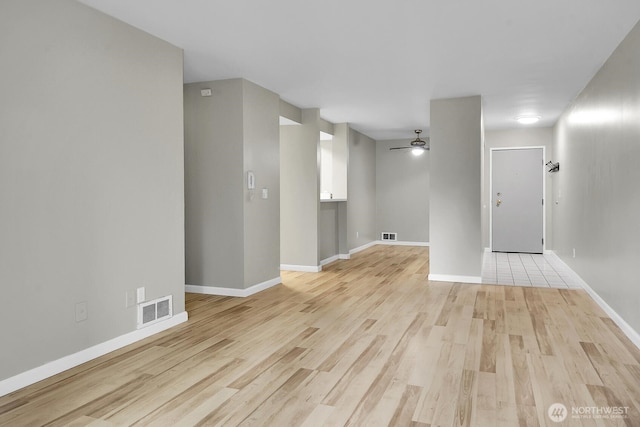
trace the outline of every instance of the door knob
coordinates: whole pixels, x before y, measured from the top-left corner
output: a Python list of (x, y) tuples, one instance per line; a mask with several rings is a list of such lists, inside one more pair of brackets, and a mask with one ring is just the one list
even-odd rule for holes
[(502, 201), (503, 200), (498, 199), (496, 203), (496, 206), (499, 207), (501, 205)]

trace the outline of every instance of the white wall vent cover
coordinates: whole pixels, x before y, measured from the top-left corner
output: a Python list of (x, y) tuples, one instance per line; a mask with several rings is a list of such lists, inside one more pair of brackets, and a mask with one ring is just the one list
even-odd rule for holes
[(137, 327), (138, 329), (172, 317), (172, 295), (145, 302), (138, 305), (137, 322)]
[(397, 233), (393, 232), (382, 232), (381, 235), (381, 240), (384, 241), (397, 241)]

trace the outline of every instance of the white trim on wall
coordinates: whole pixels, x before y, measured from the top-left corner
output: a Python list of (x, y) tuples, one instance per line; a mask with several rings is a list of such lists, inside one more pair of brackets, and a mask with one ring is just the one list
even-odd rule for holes
[(290, 271), (307, 272), (318, 272), (322, 271), (322, 267), (321, 265), (315, 266), (295, 265), (285, 264), (281, 264), (280, 266), (280, 270)]
[(422, 242), (400, 241), (386, 241), (380, 240), (375, 243), (378, 244), (384, 245), (399, 246), (410, 246), (427, 247), (429, 246), (429, 242)]
[(572, 272), (579, 285), (585, 290), (602, 309), (618, 326), (628, 338), (632, 341), (634, 345), (640, 349), (640, 333), (634, 329), (612, 308), (608, 304), (598, 293), (594, 290), (574, 271), (552, 250), (550, 250), (545, 252), (558, 260), (567, 270)]
[(460, 276), (456, 275), (436, 274), (428, 274), (428, 280), (431, 281), (457, 282), (462, 283), (480, 284), (482, 281), (480, 276)]
[(319, 262), (321, 267), (331, 263), (340, 259), (337, 254), (328, 258), (326, 258)]
[(376, 240), (364, 245), (349, 251), (349, 254), (339, 254), (332, 256), (320, 261), (320, 266), (316, 268), (312, 266), (281, 265), (281, 270), (301, 271), (308, 272), (318, 272), (322, 271), (322, 267), (340, 259), (345, 260), (349, 260), (352, 254), (362, 251), (376, 245), (406, 246), (411, 246), (428, 247), (430, 242), (420, 242), (398, 241), (388, 241)]
[(252, 286), (248, 288), (242, 289), (222, 287), (191, 285), (185, 285), (185, 292), (212, 295), (242, 297), (247, 297), (254, 294), (279, 284), (283, 282), (280, 276), (279, 276), (275, 278)]
[(335, 255), (320, 261), (320, 266), (323, 266), (331, 263), (336, 261), (340, 259), (339, 256), (340, 255)]
[(45, 379), (70, 369), (131, 344), (180, 324), (188, 320), (188, 315), (186, 311), (177, 314), (166, 320), (144, 328), (133, 331), (96, 345), (19, 374), (4, 380), (0, 381), (0, 397)]
[(332, 256), (321, 261), (320, 262), (320, 267), (327, 265), (338, 260), (346, 260), (350, 259), (350, 255), (348, 254), (338, 254), (333, 256)]
[(371, 241), (371, 242), (353, 249), (351, 249), (349, 250), (349, 254), (352, 255), (359, 252), (367, 249), (371, 247), (376, 245), (379, 242), (377, 241)]
[(185, 285), (185, 292), (190, 293), (224, 296), (241, 297), (245, 297), (244, 289), (229, 288), (223, 287), (204, 286), (196, 285)]

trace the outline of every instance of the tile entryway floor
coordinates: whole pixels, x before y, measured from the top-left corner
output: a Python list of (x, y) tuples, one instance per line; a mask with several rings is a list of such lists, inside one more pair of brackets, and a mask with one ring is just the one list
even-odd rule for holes
[(580, 279), (556, 257), (552, 255), (517, 253), (507, 253), (485, 252), (483, 263), (482, 278), (482, 283), (491, 284), (559, 288), (581, 288)]

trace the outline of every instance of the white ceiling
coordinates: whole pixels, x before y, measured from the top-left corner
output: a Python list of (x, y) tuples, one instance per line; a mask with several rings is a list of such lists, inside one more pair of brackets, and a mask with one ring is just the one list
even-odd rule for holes
[(429, 128), (429, 100), (479, 94), (483, 96), (486, 129), (512, 128), (519, 126), (513, 118), (523, 114), (542, 115), (541, 126), (552, 126), (560, 114), (592, 77), (640, 17), (640, 0), (438, 0), (268, 0), (80, 0), (87, 4), (184, 49), (185, 59), (185, 82), (192, 82), (243, 77), (277, 93), (286, 101), (303, 108), (319, 107), (322, 117), (333, 123), (348, 122), (356, 129), (375, 139), (412, 138), (414, 128)]

